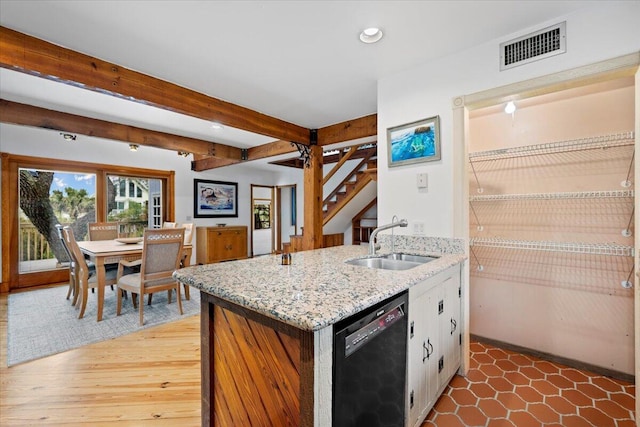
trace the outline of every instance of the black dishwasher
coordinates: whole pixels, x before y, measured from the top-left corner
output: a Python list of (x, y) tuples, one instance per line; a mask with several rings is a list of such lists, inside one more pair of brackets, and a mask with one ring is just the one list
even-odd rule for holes
[(406, 366), (407, 336), (407, 320), (408, 298), (405, 291), (360, 313), (337, 323), (334, 328), (333, 387), (333, 407), (332, 416), (334, 427), (404, 427), (405, 413)]

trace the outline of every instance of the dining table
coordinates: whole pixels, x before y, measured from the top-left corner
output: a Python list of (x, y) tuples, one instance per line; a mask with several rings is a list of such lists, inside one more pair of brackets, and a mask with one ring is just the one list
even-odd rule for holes
[[(95, 264), (97, 283), (98, 300), (97, 305), (97, 321), (101, 321), (103, 314), (104, 298), (105, 286), (116, 283), (114, 279), (107, 282), (105, 266), (109, 264), (116, 264), (123, 260), (130, 261), (142, 258), (143, 243), (141, 238), (139, 242), (131, 243), (131, 239), (126, 243), (122, 242), (128, 239), (114, 239), (112, 240), (77, 241), (77, 243), (82, 253), (91, 261)], [(183, 267), (189, 266), (192, 254), (192, 245), (183, 245)], [(185, 292), (185, 296), (189, 299), (188, 288)]]

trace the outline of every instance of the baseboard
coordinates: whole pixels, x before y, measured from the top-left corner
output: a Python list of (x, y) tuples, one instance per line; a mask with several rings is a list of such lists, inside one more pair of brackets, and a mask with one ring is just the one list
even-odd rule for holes
[(570, 367), (591, 372), (600, 375), (613, 378), (632, 383), (635, 383), (635, 376), (633, 375), (609, 369), (579, 361), (539, 351), (493, 339), (470, 334), (471, 342), (475, 341), (489, 344), (507, 350), (533, 356), (538, 358)]

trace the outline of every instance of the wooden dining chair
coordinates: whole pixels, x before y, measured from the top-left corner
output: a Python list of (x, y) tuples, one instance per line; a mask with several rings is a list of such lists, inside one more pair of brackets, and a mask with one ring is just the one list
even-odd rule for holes
[(182, 223), (177, 226), (177, 228), (184, 228), (185, 230), (184, 245), (191, 245), (193, 237), (194, 225), (193, 223)]
[[(143, 239), (143, 250), (141, 260), (132, 262), (120, 261), (117, 277), (117, 307), (116, 314), (120, 316), (122, 305), (122, 291), (127, 291), (140, 296), (138, 305), (140, 326), (144, 325), (143, 314), (144, 308), (143, 295), (163, 291), (175, 290), (177, 295), (177, 301), (180, 314), (183, 314), (179, 282), (173, 279), (172, 275), (175, 270), (179, 269), (184, 241), (184, 228), (173, 229), (162, 228), (160, 229), (145, 229)], [(124, 267), (131, 267), (133, 263), (140, 263), (140, 273), (124, 274)]]
[(94, 222), (88, 224), (88, 237), (90, 241), (99, 240), (112, 240), (118, 238), (118, 231), (119, 227), (118, 222)]
[[(89, 293), (88, 290), (96, 288), (98, 285), (95, 273), (95, 266), (92, 273), (76, 241), (73, 231), (70, 226), (65, 226), (62, 230), (63, 237), (73, 259), (75, 266), (71, 279), (77, 283), (77, 298), (74, 305), (79, 309), (78, 319), (82, 318), (85, 312)], [(106, 270), (107, 284), (116, 277), (117, 270)]]
[[(182, 223), (177, 226), (180, 228), (184, 228), (185, 232), (184, 245), (191, 245), (193, 237), (194, 231), (194, 223)], [(186, 300), (190, 300), (190, 287), (184, 283), (184, 292)], [(188, 255), (185, 254), (181, 259), (180, 268), (184, 268), (187, 263), (185, 262)]]
[(55, 224), (58, 236), (60, 240), (64, 250), (67, 255), (69, 261), (68, 262), (69, 271), (70, 275), (69, 280), (69, 286), (66, 298), (68, 301), (73, 294), (72, 304), (75, 305), (78, 297), (78, 284), (76, 279), (75, 268), (76, 268), (74, 258), (71, 253), (66, 243), (65, 239), (63, 235), (63, 226), (60, 224)]
[[(193, 231), (194, 227), (193, 223), (187, 223), (179, 224), (172, 222), (165, 222), (162, 228), (184, 228), (185, 230), (184, 245), (192, 245)], [(183, 286), (185, 298), (186, 300), (190, 300), (190, 287), (185, 284)], [(185, 263), (187, 255), (184, 255), (181, 257), (180, 268), (182, 268), (186, 265)], [(151, 305), (152, 301), (152, 293), (148, 297), (148, 305)], [(171, 300), (171, 289), (168, 292), (168, 297), (169, 303)]]

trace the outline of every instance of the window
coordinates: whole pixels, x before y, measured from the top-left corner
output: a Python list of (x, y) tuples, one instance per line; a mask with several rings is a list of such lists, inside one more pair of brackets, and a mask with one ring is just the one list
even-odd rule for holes
[(121, 197), (126, 197), (126, 183), (125, 181), (121, 181), (120, 183), (119, 181), (119, 194), (117, 194)]
[(83, 239), (86, 234), (87, 224), (95, 221), (96, 174), (21, 168), (18, 175), (19, 185), (18, 227), (19, 251), (19, 273), (49, 270), (60, 268), (66, 269), (70, 260), (61, 243), (56, 240), (57, 234), (51, 236), (50, 224), (71, 225), (79, 239)]
[(117, 221), (121, 223), (121, 231), (125, 232), (130, 236), (142, 236), (144, 229), (158, 227), (163, 221), (161, 210), (149, 212), (149, 201), (151, 200), (161, 206), (161, 202), (157, 202), (150, 198), (150, 187), (155, 189), (155, 197), (161, 200), (162, 194), (162, 180), (137, 176), (107, 175), (107, 185), (108, 187), (117, 185), (128, 188), (128, 196), (117, 195), (113, 200), (108, 202), (107, 221)]
[[(61, 243), (54, 226), (57, 222), (72, 225), (77, 239), (85, 239), (86, 233), (86, 223), (94, 221), (106, 221), (110, 218), (130, 215), (123, 221), (141, 224), (129, 224), (141, 232), (146, 227), (157, 227), (167, 218), (173, 218), (174, 172), (153, 170), (17, 155), (3, 153), (0, 157), (0, 179), (3, 214), (1, 235), (7, 237), (2, 252), (2, 276), (9, 285), (9, 290), (52, 283), (61, 283), (69, 280), (67, 257), (60, 253)], [(158, 207), (153, 216), (148, 214), (150, 207), (150, 193), (155, 198), (153, 204)], [(127, 197), (130, 181), (134, 187), (133, 197)], [(14, 226), (18, 230), (17, 234), (12, 232)], [(154, 192), (148, 191), (151, 185)]]
[(160, 228), (163, 222), (162, 217), (162, 210), (161, 199), (159, 195), (155, 194), (152, 197), (152, 220), (153, 228)]

